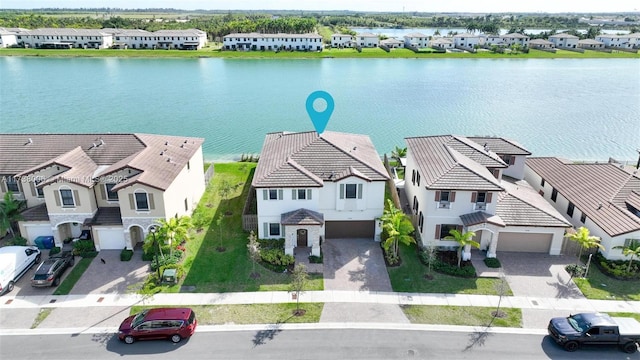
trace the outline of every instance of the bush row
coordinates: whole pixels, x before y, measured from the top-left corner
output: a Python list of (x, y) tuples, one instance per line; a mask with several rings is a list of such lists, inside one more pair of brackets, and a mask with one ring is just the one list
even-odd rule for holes
[[(454, 276), (458, 277), (471, 278), (476, 277), (476, 272), (474, 267), (470, 263), (468, 264), (463, 263), (461, 267), (457, 267), (457, 265), (452, 265), (445, 262), (437, 258), (432, 261), (431, 266), (433, 270), (440, 273)], [(419, 257), (420, 261), (425, 265), (429, 265), (428, 257), (425, 251), (419, 251)]]
[(598, 265), (602, 272), (609, 276), (622, 280), (640, 280), (640, 263), (637, 261), (633, 261), (629, 273), (627, 270), (629, 266), (629, 260), (609, 260), (605, 259), (601, 253), (597, 253), (595, 257), (596, 263)]

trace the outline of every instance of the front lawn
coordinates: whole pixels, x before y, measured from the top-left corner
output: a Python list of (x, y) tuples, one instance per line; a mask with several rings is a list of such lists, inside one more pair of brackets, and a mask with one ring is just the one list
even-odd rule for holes
[[(429, 274), (427, 266), (423, 265), (418, 258), (416, 251), (416, 245), (406, 246), (400, 244), (400, 251), (402, 263), (399, 267), (387, 267), (393, 291), (400, 292), (425, 293), (479, 294), (484, 295), (498, 295), (497, 287), (499, 282), (498, 278), (461, 278), (438, 273), (432, 270), (431, 273), (433, 279), (429, 280), (424, 277)], [(504, 295), (508, 296), (513, 294), (509, 288)], [(479, 259), (471, 259), (474, 261), (482, 261)]]
[(624, 281), (611, 278), (602, 273), (596, 265), (592, 264), (589, 269), (588, 278), (584, 279), (580, 278), (574, 278), (573, 281), (588, 299), (609, 300), (629, 300), (640, 301), (640, 281), (634, 280), (628, 280)]
[[(193, 309), (196, 314), (199, 325), (243, 324), (267, 324), (290, 323), (318, 323), (320, 318), (324, 303), (300, 303), (299, 306), (306, 311), (304, 315), (300, 316), (293, 316), (292, 313), (296, 308), (296, 303), (282, 303), (280, 304), (245, 304), (223, 305), (205, 305), (185, 306)], [(133, 306), (129, 314), (134, 314), (151, 307), (139, 306)]]
[[(193, 215), (194, 222), (202, 223), (202, 229), (186, 245), (186, 255), (183, 263), (185, 275), (180, 285), (187, 288), (192, 292), (232, 292), (288, 290), (290, 279), (288, 274), (272, 272), (258, 264), (254, 269), (261, 275), (255, 279), (249, 276), (253, 270), (246, 246), (248, 234), (242, 230), (242, 211), (249, 189), (256, 163), (214, 163), (215, 174)], [(323, 281), (321, 276), (312, 276), (305, 290), (323, 290)], [(217, 190), (224, 181), (232, 186), (232, 192), (223, 200)], [(167, 292), (180, 292), (180, 286), (162, 288)], [(221, 226), (217, 226), (217, 220), (222, 218)], [(224, 248), (224, 252), (217, 249)]]
[[(411, 323), (426, 324), (460, 325), (465, 326), (488, 326), (492, 319), (492, 313), (497, 309), (493, 307), (474, 307), (452, 306), (438, 306), (408, 305), (401, 308)], [(521, 309), (513, 308), (501, 308), (500, 310), (507, 316), (501, 317), (496, 317), (490, 325), (500, 327), (522, 327), (522, 316)]]

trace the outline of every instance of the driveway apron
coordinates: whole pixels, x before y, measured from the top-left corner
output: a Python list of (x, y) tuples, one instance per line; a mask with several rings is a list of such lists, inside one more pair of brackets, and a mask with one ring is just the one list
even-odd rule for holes
[[(392, 291), (391, 285), (384, 261), (380, 244), (370, 239), (326, 239), (322, 245), (324, 264), (324, 284), (325, 290), (388, 292)], [(398, 305), (379, 304), (337, 303), (325, 303), (320, 320), (322, 322), (395, 322), (408, 323), (408, 320)]]

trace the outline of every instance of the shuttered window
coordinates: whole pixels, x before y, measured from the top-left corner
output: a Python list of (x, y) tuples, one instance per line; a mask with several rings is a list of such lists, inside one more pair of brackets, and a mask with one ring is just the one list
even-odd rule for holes
[(75, 204), (72, 190), (68, 189), (62, 189), (60, 191), (59, 190), (61, 202), (63, 207), (75, 207)]

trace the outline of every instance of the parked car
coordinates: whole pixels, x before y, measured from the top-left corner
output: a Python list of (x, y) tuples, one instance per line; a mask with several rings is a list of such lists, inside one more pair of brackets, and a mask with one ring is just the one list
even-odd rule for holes
[(118, 335), (119, 339), (130, 345), (138, 340), (165, 339), (169, 339), (176, 344), (183, 339), (192, 336), (197, 326), (196, 314), (191, 308), (156, 308), (154, 309), (149, 309), (128, 317), (122, 322), (119, 328)]
[(640, 340), (640, 324), (635, 318), (615, 317), (611, 317), (607, 314), (601, 313), (581, 313), (565, 317), (552, 318), (548, 326), (548, 332), (555, 342), (563, 346), (565, 350), (572, 352), (577, 350), (581, 345), (616, 345), (620, 346), (622, 350), (628, 353), (633, 353), (637, 351)]
[(0, 248), (0, 294), (11, 292), (13, 290), (15, 282), (19, 280), (33, 265), (40, 262), (41, 258), (40, 250), (34, 246), (6, 246)]
[(31, 281), (31, 285), (34, 287), (43, 287), (58, 286), (60, 283), (62, 275), (66, 269), (73, 266), (75, 262), (74, 256), (71, 251), (64, 251), (51, 256), (40, 264), (35, 273)]

